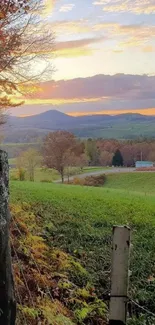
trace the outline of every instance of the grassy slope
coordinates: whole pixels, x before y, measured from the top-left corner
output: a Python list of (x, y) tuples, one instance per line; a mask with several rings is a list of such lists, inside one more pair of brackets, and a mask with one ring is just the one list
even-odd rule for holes
[(119, 173), (115, 174), (107, 175), (107, 180), (104, 186), (108, 189), (116, 189), (122, 191), (135, 192), (144, 193), (148, 195), (150, 195), (155, 194), (155, 173), (153, 172), (136, 172), (132, 173)]
[[(153, 196), (144, 197), (146, 195), (130, 194), (111, 189), (101, 188), (88, 188), (86, 187), (44, 184), (37, 183), (31, 184), (27, 182), (22, 183), (14, 182), (11, 185), (12, 202), (30, 202), (33, 211), (42, 218), (44, 227), (47, 232), (52, 247), (59, 247), (79, 260), (87, 269), (100, 297), (104, 294), (109, 292), (109, 278), (111, 245), (112, 224), (127, 224), (131, 226), (132, 230), (132, 239), (133, 247), (131, 257), (131, 264), (130, 268), (132, 272), (130, 287), (130, 294), (148, 308), (155, 312), (155, 293), (147, 279), (154, 276), (155, 254), (155, 200)], [(141, 321), (141, 325), (146, 324)]]
[[(115, 189), (106, 188), (95, 188), (89, 187), (71, 186), (61, 185), (36, 183), (24, 182), (11, 182), (12, 201), (14, 202), (19, 200), (33, 203), (39, 201), (43, 203), (47, 203), (51, 204), (55, 209), (59, 204), (59, 208), (68, 213), (74, 213), (81, 214), (83, 217), (87, 215), (87, 218), (93, 216), (93, 218), (99, 217), (101, 211), (104, 218), (104, 212), (108, 206), (105, 205), (111, 206), (108, 215), (112, 214), (113, 216), (113, 211), (118, 203), (122, 206), (121, 215), (123, 211), (130, 210), (131, 204), (135, 206), (137, 202), (141, 201), (148, 207), (150, 204), (150, 209), (154, 202), (154, 198), (150, 197), (145, 199), (143, 196), (141, 199), (141, 195), (136, 195), (131, 193), (130, 195), (115, 191)], [(127, 174), (122, 174), (118, 176), (122, 178), (128, 176)], [(111, 175), (107, 177), (115, 177), (118, 175)], [(78, 213), (77, 208), (81, 206), (79, 213)], [(142, 185), (136, 187), (140, 190)], [(127, 186), (125, 183), (124, 186), (127, 190)], [(111, 185), (107, 183), (107, 187)], [(130, 174), (131, 177), (135, 175)], [(143, 211), (141, 207), (138, 208)], [(118, 220), (120, 216), (118, 213)], [(117, 188), (121, 189), (121, 186)], [(114, 206), (111, 205), (113, 202)]]
[[(130, 281), (130, 295), (144, 306), (149, 309), (155, 312), (155, 293), (154, 289), (155, 257), (155, 191), (152, 190), (155, 179), (155, 174), (151, 173), (126, 174), (108, 175), (108, 180), (104, 188), (91, 188), (75, 186), (21, 182), (11, 182), (11, 197), (12, 203), (23, 202), (29, 202), (33, 213), (41, 218), (44, 230), (47, 234), (51, 247), (59, 247), (70, 254), (86, 268), (95, 287), (100, 298), (109, 291), (109, 279), (111, 244), (111, 238), (112, 226), (115, 224), (126, 224), (131, 226), (132, 230), (132, 241), (133, 245), (131, 257), (131, 267), (132, 275)], [(131, 325), (144, 325), (145, 321), (140, 318), (139, 323), (133, 321)], [(153, 324), (151, 319), (149, 324)], [(151, 278), (151, 282), (147, 281)], [(144, 192), (147, 192), (147, 197)]]

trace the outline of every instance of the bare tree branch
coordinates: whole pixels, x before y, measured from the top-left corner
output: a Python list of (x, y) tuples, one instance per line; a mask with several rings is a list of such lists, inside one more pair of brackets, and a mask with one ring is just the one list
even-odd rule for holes
[[(30, 84), (44, 80), (49, 80), (54, 69), (51, 63), (51, 56), (54, 46), (54, 35), (47, 30), (45, 20), (43, 29), (42, 20), (40, 16), (40, 10), (43, 9), (43, 0), (1, 0), (0, 5), (0, 87), (1, 91), (0, 102), (0, 110), (4, 105), (6, 98), (13, 95), (21, 92), (20, 87), (26, 84)], [(12, 100), (8, 98), (6, 105), (8, 107), (12, 102)], [(8, 89), (5, 88), (8, 83)]]

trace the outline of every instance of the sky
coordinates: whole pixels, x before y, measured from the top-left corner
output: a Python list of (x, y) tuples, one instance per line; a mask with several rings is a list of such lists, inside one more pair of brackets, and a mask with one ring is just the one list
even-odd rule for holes
[(50, 56), (56, 70), (49, 80), (40, 84), (40, 91), (37, 91), (33, 96), (25, 98), (25, 106), (14, 108), (12, 112), (15, 115), (25, 115), (36, 114), (51, 109), (57, 109), (65, 113), (73, 115), (106, 113), (111, 114), (116, 114), (122, 112), (138, 112), (148, 114), (155, 114), (155, 0), (45, 0), (45, 9), (43, 14), (46, 19), (49, 30), (54, 32), (55, 38), (55, 44), (54, 57)]

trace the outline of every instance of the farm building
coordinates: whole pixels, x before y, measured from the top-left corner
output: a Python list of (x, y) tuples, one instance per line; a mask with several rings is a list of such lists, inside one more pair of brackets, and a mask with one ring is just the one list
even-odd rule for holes
[(146, 168), (153, 167), (154, 166), (153, 162), (149, 161), (136, 161), (135, 166), (137, 168)]

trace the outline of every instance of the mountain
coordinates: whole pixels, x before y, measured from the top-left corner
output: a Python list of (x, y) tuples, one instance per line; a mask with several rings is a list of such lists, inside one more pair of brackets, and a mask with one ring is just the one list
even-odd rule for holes
[(130, 113), (115, 115), (116, 116), (100, 114), (102, 115), (94, 115), (74, 117), (68, 115), (56, 110), (49, 110), (49, 111), (36, 115), (25, 117), (19, 117), (9, 116), (7, 122), (3, 128), (4, 134), (4, 142), (34, 142), (40, 138), (44, 137), (48, 132), (56, 130), (68, 130), (74, 133), (80, 137), (95, 137), (131, 139), (138, 137), (155, 137), (155, 116), (147, 116), (140, 114)]
[(67, 125), (73, 122), (75, 118), (65, 114), (56, 110), (49, 110), (49, 111), (36, 115), (34, 115), (26, 117), (15, 117), (9, 116), (9, 118), (7, 124), (12, 127), (25, 128), (31, 128), (50, 129), (48, 130), (60, 128), (64, 126), (62, 125)]

